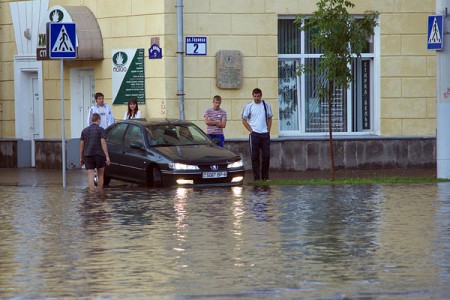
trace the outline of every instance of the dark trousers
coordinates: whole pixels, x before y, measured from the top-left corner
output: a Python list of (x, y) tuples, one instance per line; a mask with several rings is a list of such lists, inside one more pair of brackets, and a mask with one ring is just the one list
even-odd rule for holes
[[(261, 134), (261, 133), (252, 132), (249, 136), (249, 141), (251, 157), (253, 174), (255, 180), (269, 180), (270, 156), (270, 133), (265, 133)], [(260, 165), (260, 155), (262, 161)]]

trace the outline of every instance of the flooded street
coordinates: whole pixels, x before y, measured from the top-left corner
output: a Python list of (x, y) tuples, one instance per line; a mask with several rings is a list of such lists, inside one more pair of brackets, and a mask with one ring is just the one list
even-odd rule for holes
[(155, 190), (119, 184), (105, 190), (104, 196), (90, 195), (84, 186), (70, 186), (64, 189), (56, 185), (43, 186), (0, 185), (0, 298), (29, 299), (52, 298), (153, 299), (450, 299), (450, 183), (439, 184), (307, 186), (288, 186), (191, 189), (163, 189)]

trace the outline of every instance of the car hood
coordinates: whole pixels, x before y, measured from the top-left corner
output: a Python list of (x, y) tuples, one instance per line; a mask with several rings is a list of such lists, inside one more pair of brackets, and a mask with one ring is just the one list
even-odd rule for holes
[(240, 156), (225, 148), (208, 145), (184, 145), (182, 146), (171, 146), (155, 147), (155, 151), (156, 150), (165, 156), (170, 158), (177, 162), (189, 163), (194, 164), (201, 164), (213, 162), (215, 163), (222, 162), (230, 162), (240, 158)]

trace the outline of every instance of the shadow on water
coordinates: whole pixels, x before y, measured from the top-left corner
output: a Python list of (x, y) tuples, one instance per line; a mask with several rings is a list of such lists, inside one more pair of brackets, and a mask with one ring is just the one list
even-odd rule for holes
[(87, 189), (48, 187), (3, 186), (0, 196), (0, 254), (0, 298), (76, 298), (217, 299), (407, 299), (450, 298), (450, 273), (447, 265), (450, 260), (450, 183), (439, 184), (330, 186), (250, 186), (210, 188), (147, 189), (131, 185), (118, 185), (99, 193), (89, 193)]

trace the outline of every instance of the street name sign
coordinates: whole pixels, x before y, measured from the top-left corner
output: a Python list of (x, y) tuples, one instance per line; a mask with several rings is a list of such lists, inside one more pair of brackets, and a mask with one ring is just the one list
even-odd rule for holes
[(207, 38), (205, 37), (186, 37), (185, 44), (185, 51), (186, 55), (206, 55), (207, 49)]

